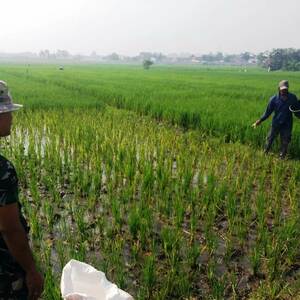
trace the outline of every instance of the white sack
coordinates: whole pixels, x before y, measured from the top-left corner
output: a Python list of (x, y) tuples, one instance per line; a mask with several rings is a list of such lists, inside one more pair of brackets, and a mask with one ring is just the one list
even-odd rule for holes
[(61, 281), (61, 289), (62, 297), (66, 300), (133, 300), (132, 296), (120, 289), (114, 284), (107, 280), (104, 273), (85, 263), (80, 262), (72, 259), (66, 265), (63, 270)]

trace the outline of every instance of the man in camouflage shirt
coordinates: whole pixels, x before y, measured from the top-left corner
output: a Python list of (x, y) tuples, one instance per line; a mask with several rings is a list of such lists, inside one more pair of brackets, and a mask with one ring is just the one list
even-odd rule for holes
[[(27, 224), (21, 212), (21, 207), (18, 197), (18, 181), (16, 172), (14, 167), (7, 159), (0, 155), (0, 300), (20, 299), (38, 299), (42, 292), (43, 288), (43, 278), (36, 268), (27, 238), (28, 228)], [(17, 110), (22, 105), (13, 104), (6, 82), (0, 81), (0, 137), (9, 136), (12, 122), (12, 111)]]

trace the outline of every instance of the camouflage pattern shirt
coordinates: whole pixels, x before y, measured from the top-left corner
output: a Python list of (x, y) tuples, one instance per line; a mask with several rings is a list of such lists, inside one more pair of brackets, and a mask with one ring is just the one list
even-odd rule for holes
[[(2, 207), (10, 204), (17, 203), (19, 208), (19, 215), (21, 223), (28, 234), (28, 227), (25, 219), (22, 215), (21, 210), (21, 204), (19, 203), (18, 192), (18, 180), (16, 172), (14, 167), (11, 162), (10, 162), (4, 157), (0, 155), (0, 207)], [(0, 232), (0, 274), (4, 272), (13, 268), (17, 267), (17, 264), (14, 259), (9, 252)]]

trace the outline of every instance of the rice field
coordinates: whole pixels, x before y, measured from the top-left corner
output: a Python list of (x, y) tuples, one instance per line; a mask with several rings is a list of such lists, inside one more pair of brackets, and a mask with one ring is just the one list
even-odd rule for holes
[(285, 78), (290, 80), (292, 91), (300, 95), (299, 73), (266, 73), (255, 68), (242, 73), (238, 68), (155, 67), (146, 72), (137, 66), (66, 66), (64, 72), (52, 65), (1, 65), (0, 77), (8, 82), (16, 103), (24, 104), (24, 109), (14, 114), (14, 125), (12, 135), (1, 142), (1, 152), (14, 163), (18, 173), (21, 187), (20, 197), (31, 228), (31, 239), (37, 260), (46, 278), (43, 299), (60, 299), (59, 282), (62, 268), (72, 258), (89, 263), (106, 273), (109, 279), (138, 299), (295, 299), (300, 298), (300, 244), (299, 179), (300, 121), (296, 120), (291, 148), (292, 159), (280, 161), (275, 153), (268, 156), (263, 154), (262, 149), (269, 122), (254, 130), (250, 126), (262, 113), (279, 80)]

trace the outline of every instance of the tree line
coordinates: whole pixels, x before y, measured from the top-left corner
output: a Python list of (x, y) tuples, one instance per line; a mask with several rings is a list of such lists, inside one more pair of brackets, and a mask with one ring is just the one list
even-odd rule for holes
[(33, 61), (35, 60), (50, 61), (54, 61), (58, 60), (63, 61), (78, 61), (123, 63), (141, 63), (145, 69), (149, 69), (152, 64), (191, 64), (214, 65), (234, 65), (243, 67), (247, 65), (257, 65), (265, 68), (271, 71), (281, 70), (294, 71), (300, 71), (300, 49), (288, 48), (278, 48), (272, 50), (259, 53), (244, 52), (236, 54), (228, 54), (220, 52), (198, 55), (187, 53), (175, 54), (165, 54), (158, 52), (140, 52), (138, 55), (132, 56), (121, 55), (115, 52), (108, 55), (99, 55), (94, 51), (89, 55), (74, 55), (65, 50), (57, 50), (53, 52), (47, 49), (43, 50), (38, 53), (31, 53), (29, 52), (16, 54), (0, 53), (0, 60), (20, 60), (24, 59)]
[(285, 49), (277, 48), (279, 49), (274, 49), (271, 51), (266, 51), (261, 53), (257, 55), (257, 59), (258, 65), (263, 66), (261, 67), (267, 68), (271, 71), (281, 70), (294, 71), (300, 71), (300, 49), (296, 49), (290, 48)]

